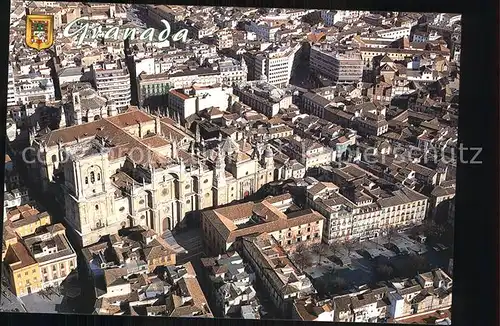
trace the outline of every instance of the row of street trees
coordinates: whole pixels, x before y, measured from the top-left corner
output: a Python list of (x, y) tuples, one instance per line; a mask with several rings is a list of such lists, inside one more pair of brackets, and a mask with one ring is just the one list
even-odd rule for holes
[[(342, 243), (336, 242), (328, 245), (322, 242), (308, 246), (303, 243), (299, 243), (296, 247), (292, 256), (299, 268), (303, 269), (312, 266), (314, 260), (312, 254), (316, 256), (319, 266), (322, 262), (322, 259), (330, 252), (336, 255), (344, 248), (349, 256), (356, 245), (357, 241), (352, 240), (348, 240)], [(422, 225), (413, 227), (410, 230), (410, 234), (416, 237), (421, 234), (435, 241), (441, 241), (444, 237), (448, 238), (446, 235), (453, 233), (444, 226), (432, 220), (426, 220)], [(385, 230), (385, 235), (388, 242), (390, 242), (399, 234), (399, 228), (391, 226)]]
[(308, 246), (302, 242), (297, 245), (292, 255), (293, 260), (301, 270), (312, 266), (314, 261), (314, 255), (317, 259), (318, 266), (322, 264), (322, 259), (326, 257), (330, 252), (334, 255), (339, 254), (343, 247), (347, 252), (349, 256), (357, 242), (355, 241), (349, 240), (342, 243), (335, 242), (329, 245), (322, 242), (318, 243)]

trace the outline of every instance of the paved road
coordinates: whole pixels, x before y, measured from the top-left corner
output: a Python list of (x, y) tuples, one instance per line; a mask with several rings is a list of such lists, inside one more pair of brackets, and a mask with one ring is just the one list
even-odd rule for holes
[(181, 264), (190, 261), (194, 259), (198, 259), (203, 252), (203, 245), (201, 235), (201, 229), (192, 229), (185, 232), (174, 234), (173, 237), (180, 247), (184, 248), (186, 252), (178, 255), (177, 261)]
[(46, 313), (69, 312), (65, 309), (62, 309), (63, 296), (61, 296), (54, 294), (43, 295), (40, 293), (34, 293), (23, 297), (22, 300), (25, 305), (28, 312), (33, 313)]
[(10, 289), (2, 282), (1, 290), (0, 305), (0, 311), (7, 312), (26, 312), (28, 311), (25, 307), (22, 301), (10, 291)]
[(162, 236), (163, 239), (170, 245), (172, 249), (178, 253), (187, 253), (187, 250), (181, 246), (179, 244), (176, 240), (174, 236), (170, 230), (167, 230)]

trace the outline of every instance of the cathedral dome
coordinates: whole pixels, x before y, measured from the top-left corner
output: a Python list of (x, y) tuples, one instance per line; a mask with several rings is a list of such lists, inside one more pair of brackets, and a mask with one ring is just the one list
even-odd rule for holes
[(270, 146), (268, 145), (264, 151), (264, 157), (269, 158), (274, 156), (272, 155), (274, 155), (272, 150)]

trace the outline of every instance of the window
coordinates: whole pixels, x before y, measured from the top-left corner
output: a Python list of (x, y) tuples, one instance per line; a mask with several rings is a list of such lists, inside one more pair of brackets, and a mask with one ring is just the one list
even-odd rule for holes
[(95, 205), (95, 209), (98, 210), (99, 209), (99, 205)]
[(72, 260), (69, 262), (69, 264), (70, 268), (74, 267), (74, 264)]
[(52, 271), (56, 272), (54, 271), (56, 271), (56, 266), (54, 265), (52, 265)]
[(27, 275), (29, 274), (26, 270), (25, 275), (25, 276), (29, 276)]
[(99, 182), (101, 178), (100, 173), (97, 173), (97, 179)]
[(61, 263), (60, 266), (61, 269), (64, 269), (65, 267), (64, 263)]
[(56, 155), (52, 155), (52, 161), (53, 163), (57, 162), (57, 156)]
[(139, 201), (139, 205), (140, 203), (141, 205), (144, 204), (145, 201), (142, 199)]
[(90, 179), (91, 183), (95, 183), (95, 174), (92, 170), (92, 172), (90, 172)]
[(205, 184), (209, 182), (208, 178), (207, 180), (206, 178), (203, 182), (204, 184), (205, 182)]
[(185, 187), (186, 190), (190, 188), (190, 186), (188, 183)]
[(121, 212), (123, 212), (125, 209), (125, 207), (122, 207), (118, 210)]
[(85, 184), (88, 184), (89, 182), (88, 177), (85, 177)]

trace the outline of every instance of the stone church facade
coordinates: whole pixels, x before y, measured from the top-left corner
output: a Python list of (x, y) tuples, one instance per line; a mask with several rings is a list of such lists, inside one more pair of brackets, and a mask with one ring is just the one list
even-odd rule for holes
[(138, 225), (149, 227), (161, 234), (182, 224), (186, 213), (225, 204), (249, 196), (265, 184), (278, 179), (281, 174), (275, 169), (273, 148), (259, 144), (238, 143), (229, 137), (221, 141), (216, 149), (202, 149), (191, 132), (176, 125), (169, 118), (161, 119), (132, 107), (125, 113), (83, 124), (51, 131), (32, 140), (38, 158), (30, 167), (35, 170), (44, 191), (55, 189), (63, 194), (62, 198), (66, 214), (65, 219), (81, 240), (81, 245), (86, 246), (98, 242), (101, 236), (116, 233), (120, 228)]

